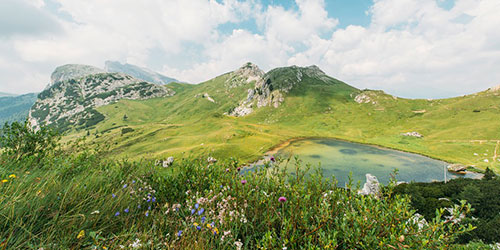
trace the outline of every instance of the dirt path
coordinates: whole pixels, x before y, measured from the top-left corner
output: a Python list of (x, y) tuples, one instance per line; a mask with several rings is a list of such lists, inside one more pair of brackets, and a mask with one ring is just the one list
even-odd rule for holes
[(500, 145), (500, 141), (497, 141), (497, 143), (495, 149), (493, 158), (493, 162), (495, 162), (498, 157), (499, 149)]

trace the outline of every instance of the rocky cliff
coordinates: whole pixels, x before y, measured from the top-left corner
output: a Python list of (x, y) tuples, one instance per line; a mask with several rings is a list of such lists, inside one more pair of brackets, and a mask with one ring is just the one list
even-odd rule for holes
[(32, 126), (37, 127), (43, 124), (55, 126), (63, 131), (75, 126), (77, 128), (89, 127), (104, 119), (103, 115), (97, 112), (94, 108), (109, 104), (117, 101), (121, 99), (130, 99), (139, 100), (173, 95), (174, 91), (167, 87), (150, 83), (136, 79), (131, 76), (119, 73), (100, 73), (81, 76), (85, 72), (93, 72), (92, 70), (87, 71), (88, 67), (79, 68), (74, 66), (75, 72), (69, 70), (64, 73), (53, 74), (53, 80), (61, 80), (55, 82), (38, 95), (38, 99), (32, 107), (29, 114), (29, 118)]

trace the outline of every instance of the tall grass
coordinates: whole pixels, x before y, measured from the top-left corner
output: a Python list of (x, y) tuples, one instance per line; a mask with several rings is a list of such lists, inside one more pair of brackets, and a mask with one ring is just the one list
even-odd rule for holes
[(380, 197), (358, 195), (355, 187), (338, 188), (334, 179), (327, 179), (318, 171), (310, 170), (297, 162), (289, 162), (297, 167), (296, 176), (289, 176), (283, 168), (275, 167), (271, 161), (262, 169), (241, 175), (238, 161), (232, 159), (221, 162), (209, 164), (206, 159), (177, 159), (168, 169), (157, 166), (152, 162), (135, 162), (103, 160), (98, 153), (81, 149), (71, 153), (53, 154), (41, 160), (34, 161), (28, 157), (17, 161), (4, 157), (0, 158), (0, 178), (8, 181), (0, 184), (0, 249), (113, 249), (128, 248), (151, 249), (302, 249), (358, 249), (447, 248), (460, 233), (471, 229), (452, 220), (470, 209), (466, 204), (456, 208), (456, 213), (449, 219), (442, 218), (443, 211), (438, 211), (435, 219), (419, 229), (407, 196), (392, 195), (392, 184), (384, 188)]

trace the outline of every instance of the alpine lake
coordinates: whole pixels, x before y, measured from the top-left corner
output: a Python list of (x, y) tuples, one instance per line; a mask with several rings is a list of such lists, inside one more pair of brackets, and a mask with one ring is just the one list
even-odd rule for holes
[[(446, 170), (449, 163), (420, 155), (381, 147), (332, 139), (320, 138), (322, 139), (302, 139), (292, 140), (270, 154), (272, 154), (283, 159), (292, 159), (286, 163), (287, 170), (290, 174), (295, 175), (295, 155), (302, 162), (302, 166), (309, 164), (313, 167), (320, 167), (325, 177), (335, 177), (339, 186), (345, 186), (349, 181), (349, 176), (352, 175), (352, 179), (354, 186), (359, 181), (362, 185), (366, 180), (365, 175), (369, 173), (376, 176), (380, 183), (387, 184), (390, 180), (391, 176), (396, 168), (399, 171), (396, 177), (397, 181), (412, 182), (424, 182), (443, 181), (446, 175), (447, 180), (460, 177), (465, 178), (478, 178), (482, 175), (472, 172), (467, 172), (464, 174), (453, 173)], [(250, 166), (246, 171), (251, 171), (255, 168), (261, 166), (263, 161), (260, 161)]]

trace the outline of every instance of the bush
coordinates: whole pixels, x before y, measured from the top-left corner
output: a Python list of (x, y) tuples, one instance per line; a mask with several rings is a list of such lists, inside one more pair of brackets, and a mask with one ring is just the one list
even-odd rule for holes
[(0, 148), (3, 152), (3, 156), (7, 156), (17, 161), (23, 158), (33, 158), (38, 161), (46, 156), (57, 148), (59, 139), (58, 134), (48, 127), (42, 127), (38, 130), (31, 127), (30, 122), (26, 121), (24, 123), (14, 122), (10, 124), (6, 123), (0, 130)]

